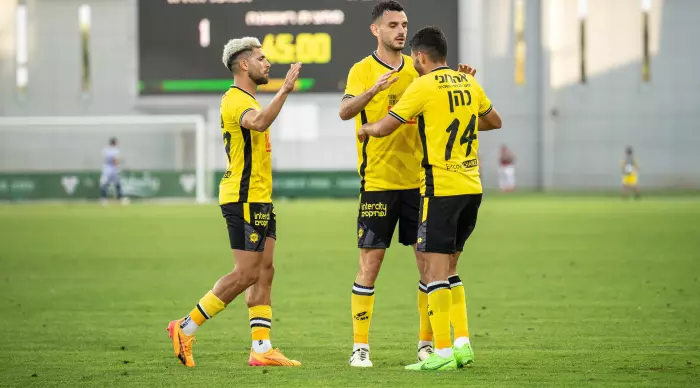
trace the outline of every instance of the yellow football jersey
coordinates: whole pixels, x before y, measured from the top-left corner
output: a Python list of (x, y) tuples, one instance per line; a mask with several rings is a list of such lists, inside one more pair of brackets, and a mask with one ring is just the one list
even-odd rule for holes
[(473, 76), (460, 73), (445, 66), (437, 68), (413, 82), (405, 92), (398, 104), (391, 109), (390, 114), (402, 122), (406, 122), (411, 117), (418, 117), (418, 128), (423, 150), (421, 181), (421, 194), (428, 197), (482, 193), (478, 162), (478, 117), (488, 114), (492, 108), (491, 102)]
[[(420, 186), (420, 141), (417, 135), (415, 119), (407, 118), (406, 124), (401, 126), (397, 131), (388, 137), (367, 139), (363, 142), (356, 141), (358, 156), (358, 172), (361, 178), (361, 191), (377, 191), (415, 189)], [(402, 96), (407, 88), (418, 76), (413, 66), (411, 57), (403, 55), (402, 62), (395, 76), (399, 79), (384, 91), (377, 94), (366, 106), (355, 119), (356, 123), (356, 131), (365, 123), (378, 121), (386, 115)], [(391, 70), (391, 66), (380, 60), (376, 52), (353, 65), (349, 73), (344, 98), (357, 96), (371, 88), (382, 75)]]
[(220, 204), (240, 202), (259, 203), (271, 203), (272, 184), (271, 149), (269, 128), (262, 132), (250, 130), (241, 126), (241, 120), (244, 114), (251, 110), (260, 110), (261, 108), (255, 97), (238, 87), (232, 86), (223, 96), (220, 107), (221, 120), (220, 125), (222, 130), (224, 145), (228, 161), (227, 169), (220, 183), (219, 190), (219, 200)]

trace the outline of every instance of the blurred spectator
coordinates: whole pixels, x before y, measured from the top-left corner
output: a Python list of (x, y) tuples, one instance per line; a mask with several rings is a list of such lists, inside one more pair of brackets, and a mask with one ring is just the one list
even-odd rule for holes
[(501, 191), (506, 192), (510, 192), (515, 190), (515, 155), (505, 144), (500, 147), (499, 162), (499, 183)]
[(102, 150), (103, 160), (102, 172), (100, 179), (100, 200), (103, 205), (107, 205), (107, 195), (110, 185), (114, 185), (117, 199), (122, 201), (124, 204), (128, 203), (128, 199), (122, 196), (122, 186), (121, 188), (119, 161), (120, 163), (120, 151), (118, 147), (118, 140), (112, 136), (109, 141), (109, 145)]

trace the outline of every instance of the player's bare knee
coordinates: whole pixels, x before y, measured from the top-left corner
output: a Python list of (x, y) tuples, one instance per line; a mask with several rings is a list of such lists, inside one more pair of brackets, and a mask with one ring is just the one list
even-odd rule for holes
[(253, 285), (253, 284), (257, 283), (260, 277), (260, 273), (259, 266), (253, 268), (249, 268), (241, 269), (239, 276), (240, 281), (246, 288)]
[(261, 268), (260, 269), (261, 273), (268, 274), (274, 274), (275, 269), (273, 263), (269, 262), (270, 263), (265, 263), (261, 264)]

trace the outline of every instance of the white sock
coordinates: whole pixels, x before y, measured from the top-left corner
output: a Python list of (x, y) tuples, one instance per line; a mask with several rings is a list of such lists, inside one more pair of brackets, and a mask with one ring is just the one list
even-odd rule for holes
[(182, 331), (185, 335), (193, 335), (199, 327), (191, 318), (189, 315), (181, 322), (180, 327)]
[(460, 348), (471, 343), (468, 337), (459, 337), (455, 339), (454, 343), (454, 347), (456, 348)]
[(440, 349), (435, 349), (435, 353), (439, 355), (440, 357), (447, 358), (452, 357), (453, 353), (453, 349), (451, 348), (444, 348)]
[(368, 350), (369, 350), (369, 346), (368, 344), (360, 343), (354, 343), (353, 346), (353, 352), (354, 352), (360, 348), (364, 348)]
[(418, 343), (418, 349), (420, 349), (424, 347), (425, 346), (431, 346), (432, 348), (432, 341), (427, 341), (419, 340)]
[(252, 343), (252, 347), (254, 352), (259, 353), (265, 353), (271, 350), (272, 349), (271, 342), (270, 340), (253, 340)]

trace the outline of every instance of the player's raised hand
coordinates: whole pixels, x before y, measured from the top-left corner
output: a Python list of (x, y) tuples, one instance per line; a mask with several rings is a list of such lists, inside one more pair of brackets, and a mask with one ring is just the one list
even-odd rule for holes
[(393, 69), (388, 72), (382, 75), (375, 83), (374, 88), (376, 92), (380, 92), (385, 90), (394, 83), (398, 80), (398, 77), (390, 78), (398, 71), (395, 69)]
[(475, 76), (476, 73), (476, 69), (472, 67), (468, 64), (460, 64), (462, 63), (458, 64), (458, 71), (462, 73), (469, 74), (473, 76)]
[(281, 88), (283, 92), (289, 93), (289, 92), (293, 91), (296, 82), (299, 76), (300, 71), (301, 67), (301, 63), (298, 62), (291, 65), (289, 70), (286, 76), (283, 84)]

